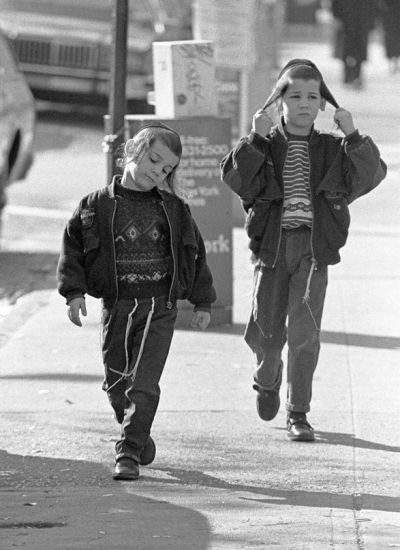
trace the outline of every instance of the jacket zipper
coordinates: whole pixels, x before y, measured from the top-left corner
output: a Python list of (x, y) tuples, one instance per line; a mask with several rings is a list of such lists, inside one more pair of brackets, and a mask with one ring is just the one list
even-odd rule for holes
[[(312, 218), (310, 236), (310, 247), (312, 256), (312, 260), (316, 261), (315, 260), (315, 258), (313, 246), (313, 242), (314, 220), (314, 206), (312, 189), (311, 182), (311, 165), (310, 150), (308, 146), (309, 169), (309, 184), (310, 202), (312, 210)], [(316, 267), (316, 262), (315, 265)]]
[[(281, 243), (282, 233), (282, 215), (285, 197), (285, 188), (283, 180), (283, 176), (282, 179), (282, 186), (283, 196), (281, 209), (280, 224), (278, 243), (274, 260), (272, 264), (273, 269), (276, 265), (279, 253)], [(286, 162), (288, 150), (287, 146), (286, 153), (284, 163), (283, 162), (283, 166), (284, 168)], [(288, 141), (287, 140), (286, 136), (284, 136), (286, 141)]]
[(117, 205), (115, 200), (114, 202), (113, 213), (112, 215), (111, 222), (112, 247), (113, 251), (113, 259), (114, 275), (114, 279), (116, 291), (116, 296), (114, 301), (114, 305), (117, 303), (118, 299), (118, 282), (117, 278), (116, 257), (115, 243), (114, 234), (114, 222)]
[[(280, 226), (278, 243), (276, 251), (276, 253), (272, 266), (272, 268), (275, 268), (277, 261), (278, 258), (281, 241), (282, 233), (282, 226), (280, 222)], [(282, 205), (281, 214), (281, 220), (282, 218), (282, 211), (283, 207)]]
[(164, 211), (168, 224), (170, 232), (170, 242), (171, 252), (173, 263), (173, 272), (169, 293), (167, 303), (166, 305), (167, 309), (172, 309), (173, 305), (171, 298), (173, 284), (175, 279), (176, 269), (176, 262), (174, 252), (172, 234), (172, 228), (169, 217), (167, 211), (165, 207), (164, 201), (162, 201), (162, 207)]

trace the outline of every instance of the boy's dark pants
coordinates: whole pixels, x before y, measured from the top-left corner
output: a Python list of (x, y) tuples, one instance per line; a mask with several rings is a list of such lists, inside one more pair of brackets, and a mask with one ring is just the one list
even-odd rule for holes
[(102, 350), (105, 369), (105, 379), (103, 385), (115, 413), (117, 420), (121, 425), (121, 438), (116, 445), (116, 460), (127, 457), (139, 460), (140, 453), (148, 439), (159, 401), (160, 393), (159, 381), (170, 349), (177, 313), (176, 307), (167, 310), (165, 298), (153, 298), (140, 300), (119, 300), (112, 309), (103, 308), (103, 339)]
[[(310, 287), (310, 298), (308, 304), (303, 301), (311, 266), (310, 230), (304, 227), (298, 229), (282, 231), (282, 240), (276, 267), (264, 274), (263, 284), (270, 286), (268, 293), (272, 292), (274, 305), (270, 308), (273, 312), (271, 337), (264, 339), (262, 348), (256, 353), (258, 365), (254, 377), (256, 389), (279, 391), (282, 377), (282, 364), (281, 355), (284, 344), (288, 341), (287, 386), (287, 410), (307, 413), (310, 409), (313, 375), (317, 364), (320, 347), (320, 327), (327, 283), (327, 266), (320, 266), (312, 272)], [(266, 303), (267, 308), (271, 305)], [(288, 322), (286, 329), (286, 318)]]

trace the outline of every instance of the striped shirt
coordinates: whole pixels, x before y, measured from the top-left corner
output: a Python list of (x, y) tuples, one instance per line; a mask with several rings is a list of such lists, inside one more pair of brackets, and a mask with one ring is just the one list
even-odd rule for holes
[(308, 146), (308, 136), (289, 136), (288, 149), (283, 171), (284, 193), (284, 198), (282, 222), (282, 227), (286, 229), (294, 229), (303, 225), (311, 227), (313, 215), (310, 194), (310, 168)]

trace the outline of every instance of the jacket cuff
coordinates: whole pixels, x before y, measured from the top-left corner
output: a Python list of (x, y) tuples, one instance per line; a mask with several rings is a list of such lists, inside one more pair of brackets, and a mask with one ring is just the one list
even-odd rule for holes
[(85, 299), (85, 297), (83, 293), (79, 292), (75, 293), (73, 293), (69, 294), (66, 298), (66, 304), (69, 305), (69, 304), (73, 299), (77, 298), (81, 298)]
[(203, 311), (211, 314), (211, 304), (203, 303), (199, 304), (196, 304), (194, 307), (193, 311), (195, 312), (199, 311)]
[(349, 144), (355, 143), (361, 139), (361, 136), (358, 130), (356, 128), (356, 130), (346, 136), (345, 135), (344, 141)]
[(262, 150), (266, 147), (265, 146), (266, 141), (264, 137), (257, 133), (253, 131), (251, 131), (248, 137), (248, 143), (249, 143)]

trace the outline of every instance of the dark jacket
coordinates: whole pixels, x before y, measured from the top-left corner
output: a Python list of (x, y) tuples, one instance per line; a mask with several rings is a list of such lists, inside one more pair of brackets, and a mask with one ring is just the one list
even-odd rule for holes
[[(102, 298), (106, 306), (114, 304), (118, 298), (118, 291), (113, 229), (113, 220), (116, 210), (115, 185), (116, 177), (112, 184), (83, 198), (66, 226), (63, 237), (62, 248), (57, 268), (58, 288), (61, 295), (69, 302), (72, 298), (88, 294), (96, 298)], [(188, 299), (199, 310), (210, 311), (212, 302), (216, 299), (211, 273), (207, 265), (204, 242), (187, 206), (181, 199), (165, 191), (158, 190), (170, 228), (171, 248), (173, 263), (172, 280), (168, 298), (169, 308), (178, 299)]]
[[(324, 265), (335, 264), (340, 261), (339, 250), (346, 242), (350, 221), (348, 204), (376, 187), (386, 174), (386, 166), (381, 159), (377, 147), (369, 137), (360, 135), (357, 131), (343, 139), (332, 135), (313, 130), (309, 142), (311, 199), (313, 208), (312, 247), (314, 259)], [(252, 131), (249, 136), (241, 139), (238, 145), (221, 161), (222, 179), (241, 199), (243, 207), (247, 214), (245, 225), (250, 241), (249, 246), (255, 257), (268, 267), (275, 266), (280, 240), (281, 222), (284, 195), (283, 170), (288, 146), (286, 137), (279, 128), (275, 127), (265, 139)]]
[[(283, 130), (275, 127), (265, 139), (254, 132), (243, 139), (222, 161), (222, 178), (239, 196), (247, 214), (245, 224), (250, 241), (249, 245), (257, 264), (253, 300), (253, 307), (244, 338), (253, 351), (262, 350), (265, 339), (274, 338), (274, 298), (270, 279), (273, 275), (273, 270), (278, 254), (281, 235), (281, 222), (284, 194), (283, 171), (288, 145)], [(381, 161), (378, 149), (369, 137), (359, 135), (357, 131), (344, 139), (313, 130), (309, 142), (311, 199), (313, 211), (313, 220), (311, 232), (311, 244), (314, 261), (322, 265), (334, 264), (340, 261), (339, 250), (346, 242), (350, 221), (348, 204), (377, 186), (386, 174), (386, 165)]]

